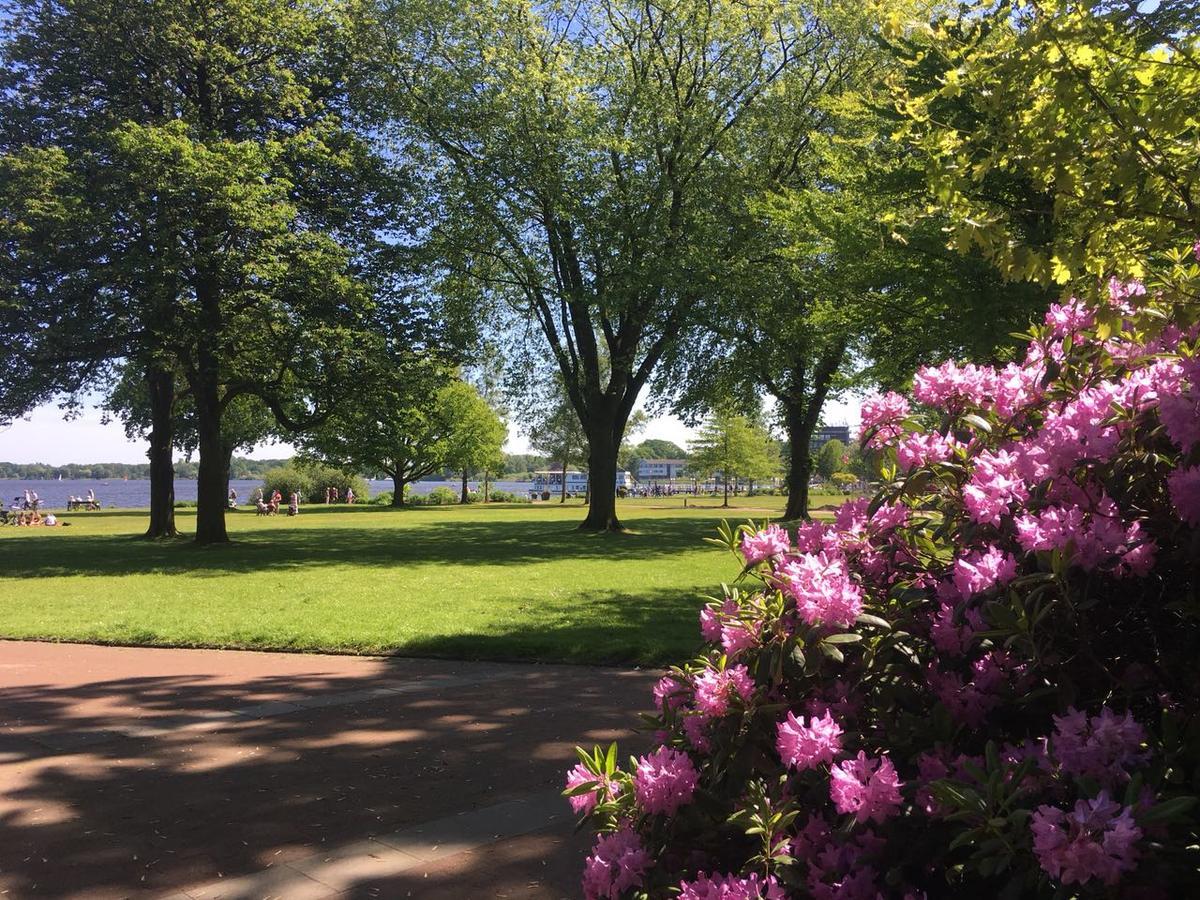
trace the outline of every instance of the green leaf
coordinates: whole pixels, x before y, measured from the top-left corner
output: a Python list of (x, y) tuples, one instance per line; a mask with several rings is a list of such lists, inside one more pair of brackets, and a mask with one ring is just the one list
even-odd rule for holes
[(993, 430), (991, 424), (981, 417), (975, 414), (967, 414), (962, 417), (963, 421), (984, 432), (990, 434)]
[(1140, 824), (1149, 824), (1166, 823), (1183, 818), (1200, 799), (1194, 796), (1184, 796), (1174, 798), (1157, 803), (1145, 812), (1136, 816), (1137, 820)]
[(823, 638), (822, 643), (827, 644), (847, 644), (856, 643), (862, 641), (863, 636), (856, 633), (838, 633)]
[(863, 624), (867, 624), (876, 626), (885, 630), (891, 630), (891, 625), (887, 620), (871, 614), (863, 613), (857, 617), (856, 622)]

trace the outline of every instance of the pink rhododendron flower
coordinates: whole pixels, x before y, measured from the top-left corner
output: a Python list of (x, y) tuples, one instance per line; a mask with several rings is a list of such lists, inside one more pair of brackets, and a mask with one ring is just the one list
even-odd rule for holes
[(870, 527), (874, 533), (880, 534), (907, 524), (910, 518), (910, 510), (905, 504), (881, 504), (871, 516), (869, 522)]
[(747, 649), (756, 645), (758, 641), (758, 632), (754, 625), (738, 622), (722, 625), (720, 642), (727, 655), (732, 658)]
[(961, 624), (956, 621), (957, 605), (949, 602), (943, 601), (933, 619), (930, 630), (930, 637), (934, 645), (940, 652), (954, 656), (962, 656), (976, 633), (984, 629), (984, 624), (981, 613), (977, 610), (967, 610), (963, 615)]
[(955, 560), (953, 579), (956, 587), (964, 599), (986, 591), (997, 585), (1005, 585), (1015, 577), (1017, 570), (1017, 562), (1012, 555), (1004, 552), (992, 545), (985, 551), (977, 551)]
[(1041, 394), (1041, 380), (1044, 375), (1043, 367), (1010, 363), (997, 373), (995, 389), (994, 411), (1003, 418), (1011, 418), (1038, 399)]
[(616, 796), (619, 791), (619, 785), (614, 781), (604, 781), (591, 773), (581, 764), (577, 764), (567, 773), (566, 786), (568, 790), (590, 782), (596, 782), (596, 787), (592, 792), (567, 797), (575, 814), (591, 813), (599, 801), (601, 794), (605, 793), (609, 796)]
[(963, 503), (974, 522), (999, 525), (1002, 516), (1009, 512), (1009, 505), (1013, 502), (1025, 502), (1029, 496), (1028, 490), (1017, 469), (1018, 459), (1007, 451), (985, 451), (976, 456), (975, 467), (968, 484), (963, 490)]
[(997, 705), (999, 698), (974, 681), (967, 681), (959, 672), (943, 672), (931, 663), (927, 671), (927, 680), (934, 693), (950, 714), (953, 719), (974, 728), (979, 727), (984, 721), (988, 713)]
[(775, 524), (771, 524), (755, 534), (745, 534), (742, 539), (741, 550), (743, 556), (748, 564), (756, 564), (777, 555), (786, 554), (791, 548), (788, 532), (783, 528)]
[(653, 689), (653, 694), (657, 708), (662, 708), (664, 702), (670, 708), (675, 709), (680, 707), (685, 701), (686, 687), (669, 675), (661, 678), (657, 681)]
[(791, 841), (789, 851), (791, 856), (796, 860), (807, 861), (815, 857), (825, 846), (829, 842), (831, 831), (829, 824), (823, 817), (810, 815), (804, 827), (798, 831)]
[(1158, 414), (1171, 441), (1183, 451), (1188, 453), (1200, 443), (1200, 389), (1194, 388), (1185, 394), (1164, 397), (1159, 401)]
[(917, 807), (930, 816), (939, 816), (943, 812), (943, 808), (928, 785), (932, 782), (947, 778), (950, 774), (947, 764), (941, 757), (934, 753), (921, 753), (917, 760), (919, 778), (918, 782), (919, 786), (916, 797)]
[(1178, 469), (1167, 478), (1169, 494), (1174, 508), (1181, 519), (1191, 525), (1200, 527), (1200, 465), (1195, 467)]
[(1059, 549), (1064, 548), (1083, 528), (1083, 511), (1078, 507), (1073, 506), (1067, 508), (1055, 506), (1047, 508), (1036, 514), (1024, 514), (1014, 519), (1017, 540), (1021, 547), (1028, 552)]
[(662, 747), (653, 753), (639, 758), (634, 777), (635, 795), (639, 805), (648, 813), (661, 813), (672, 816), (681, 806), (691, 802), (699, 775), (690, 757), (685, 753), (666, 747)]
[(845, 760), (831, 769), (830, 795), (836, 809), (842, 813), (853, 814), (858, 822), (872, 821), (881, 822), (898, 811), (901, 802), (900, 783), (895, 768), (887, 756), (871, 759), (861, 750), (856, 758)]
[(864, 433), (875, 427), (879, 430), (868, 442), (868, 446), (877, 447), (882, 446), (901, 433), (900, 422), (910, 414), (910, 407), (908, 399), (892, 391), (885, 394), (873, 394), (863, 401), (861, 413), (861, 428)]
[(739, 605), (732, 599), (726, 599), (719, 609), (715, 609), (710, 605), (704, 606), (700, 612), (700, 628), (702, 637), (707, 641), (714, 643), (721, 639), (722, 617), (731, 617), (736, 616), (739, 610)]
[(1094, 800), (1078, 800), (1072, 813), (1047, 805), (1040, 806), (1033, 815), (1030, 826), (1034, 836), (1034, 851), (1043, 870), (1064, 885), (1083, 884), (1095, 878), (1109, 886), (1116, 884), (1122, 873), (1134, 868), (1138, 855), (1137, 842), (1143, 837), (1140, 828), (1135, 824), (1130, 806), (1123, 807), (1110, 799), (1106, 791), (1102, 791)]
[(691, 715), (683, 717), (682, 728), (688, 741), (698, 752), (707, 753), (711, 748), (711, 741), (709, 737), (709, 721), (707, 717), (700, 715)]
[(956, 442), (951, 438), (934, 432), (928, 433), (913, 432), (903, 436), (897, 443), (897, 460), (900, 470), (906, 472), (936, 462), (947, 460), (952, 456)]
[(642, 884), (644, 873), (652, 864), (652, 857), (643, 847), (638, 836), (632, 829), (629, 823), (625, 821), (616, 832), (599, 837), (590, 856), (585, 861), (583, 887), (586, 900), (617, 900), (627, 891)]
[(748, 702), (754, 694), (754, 682), (745, 665), (737, 665), (723, 670), (709, 669), (695, 677), (694, 684), (695, 706), (703, 715), (711, 717), (720, 717), (728, 712), (731, 699), (736, 696), (744, 702)]
[(834, 525), (836, 529), (843, 532), (853, 533), (863, 531), (867, 524), (867, 510), (870, 504), (870, 499), (863, 497), (842, 503), (834, 513)]
[(775, 573), (785, 593), (794, 599), (799, 616), (810, 625), (820, 623), (848, 628), (862, 611), (862, 591), (850, 578), (845, 560), (831, 557), (825, 553), (792, 556), (775, 569)]
[(1053, 336), (1060, 338), (1069, 333), (1091, 327), (1094, 322), (1093, 312), (1083, 303), (1077, 299), (1073, 298), (1063, 305), (1051, 304), (1045, 318), (1045, 325), (1050, 326)]
[(1073, 708), (1069, 709), (1067, 715), (1054, 717), (1055, 731), (1050, 740), (1050, 751), (1067, 775), (1091, 777), (1103, 784), (1114, 784), (1128, 778), (1128, 768), (1144, 761), (1146, 757), (1141, 745), (1147, 740), (1145, 730), (1133, 718), (1130, 712), (1118, 717), (1110, 708), (1104, 707), (1100, 714), (1089, 718), (1084, 713)]
[(834, 553), (838, 552), (840, 544), (836, 532), (826, 524), (814, 520), (797, 526), (796, 543), (797, 550), (801, 553), (815, 553), (819, 552)]
[(784, 765), (799, 770), (814, 768), (823, 763), (830, 764), (841, 750), (841, 728), (827, 711), (823, 718), (809, 717), (809, 724), (805, 726), (803, 717), (799, 720), (789, 711), (786, 718), (777, 727), (777, 750)]
[(701, 872), (694, 881), (681, 881), (679, 900), (784, 900), (785, 894), (773, 877), (764, 877), (755, 872), (745, 876), (732, 875), (708, 874)]
[(913, 396), (926, 405), (944, 408), (951, 406), (960, 407), (964, 401), (972, 405), (987, 408), (995, 391), (996, 373), (993, 368), (968, 363), (960, 367), (955, 361), (950, 360), (937, 367), (920, 367), (913, 378)]
[(1132, 310), (1125, 302), (1129, 297), (1144, 296), (1147, 292), (1143, 283), (1135, 279), (1124, 283), (1115, 277), (1111, 277), (1108, 283), (1109, 300), (1111, 305), (1127, 312)]

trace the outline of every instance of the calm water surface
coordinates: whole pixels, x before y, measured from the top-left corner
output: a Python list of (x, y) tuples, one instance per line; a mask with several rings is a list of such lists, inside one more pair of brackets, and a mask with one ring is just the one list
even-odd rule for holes
[[(0, 498), (5, 508), (10, 505), (14, 497), (23, 496), (26, 489), (36, 491), (42, 502), (42, 509), (65, 509), (69, 496), (85, 496), (90, 488), (104, 508), (149, 507), (150, 481), (139, 479), (102, 481), (78, 479), (74, 480), (0, 479)], [(176, 501), (194, 501), (197, 496), (197, 484), (195, 479), (175, 479)], [(237, 491), (240, 502), (244, 504), (255, 490), (263, 485), (260, 479), (230, 480), (230, 487)], [(447, 486), (458, 492), (460, 482), (422, 481), (410, 485), (411, 492), (423, 496), (439, 486)], [(529, 493), (529, 482), (499, 481), (492, 483), (493, 488), (518, 493)], [(369, 481), (370, 495), (392, 490), (392, 481)], [(473, 481), (469, 483), (473, 489), (479, 488), (479, 483)]]

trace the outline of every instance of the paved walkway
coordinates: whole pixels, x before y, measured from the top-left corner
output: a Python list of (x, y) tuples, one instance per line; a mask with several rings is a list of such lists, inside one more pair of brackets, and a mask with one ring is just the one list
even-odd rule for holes
[(7, 897), (114, 898), (393, 898), (575, 898), (587, 837), (574, 834), (574, 822), (558, 791), (576, 745), (621, 740), (623, 753), (646, 743), (631, 732), (638, 710), (647, 709), (654, 673), (575, 667), (193, 650), (164, 650), (0, 641), (0, 895)]

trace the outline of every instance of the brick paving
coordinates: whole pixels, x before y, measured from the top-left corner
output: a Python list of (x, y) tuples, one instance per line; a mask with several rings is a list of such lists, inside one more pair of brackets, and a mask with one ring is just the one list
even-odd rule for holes
[(555, 795), (576, 745), (621, 740), (623, 754), (646, 744), (630, 730), (647, 704), (655, 673), (619, 669), (198, 650), (172, 650), (5, 641), (0, 646), (0, 896), (84, 898), (164, 897), (199, 898), (556, 898), (575, 897), (587, 836), (574, 834), (568, 807)]

